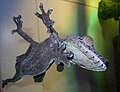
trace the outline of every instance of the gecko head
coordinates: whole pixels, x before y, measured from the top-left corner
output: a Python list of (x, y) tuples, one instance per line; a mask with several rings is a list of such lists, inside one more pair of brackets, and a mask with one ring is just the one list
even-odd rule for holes
[(71, 34), (73, 35), (68, 35), (65, 39), (67, 43), (66, 42), (67, 46), (68, 47), (66, 47), (68, 51), (70, 51), (74, 53), (74, 57), (72, 61), (81, 67), (87, 69), (87, 70), (98, 71), (105, 71), (107, 69), (108, 65), (108, 60), (102, 56), (98, 53), (96, 51), (94, 46), (94, 42), (92, 38), (89, 36), (85, 36), (81, 37), (76, 35)]
[[(91, 51), (89, 52), (93, 52), (93, 54), (96, 58), (96, 62), (97, 60), (98, 58), (101, 62), (101, 65), (102, 67), (104, 63), (105, 67), (105, 69), (107, 69), (109, 61), (98, 53), (96, 51), (94, 45), (94, 40), (89, 36), (84, 36), (79, 39), (83, 42), (83, 43), (87, 50), (87, 48)], [(95, 61), (95, 60), (94, 59), (94, 61)], [(102, 65), (102, 63), (103, 63), (103, 64)]]

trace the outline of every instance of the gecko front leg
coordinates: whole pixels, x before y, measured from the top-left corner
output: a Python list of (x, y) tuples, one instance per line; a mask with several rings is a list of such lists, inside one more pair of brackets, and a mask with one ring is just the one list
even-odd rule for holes
[(51, 27), (54, 23), (54, 21), (50, 19), (50, 16), (49, 16), (53, 10), (52, 9), (48, 9), (47, 14), (45, 11), (43, 7), (43, 5), (44, 4), (40, 3), (39, 7), (42, 13), (43, 14), (39, 14), (37, 11), (35, 14), (38, 18), (40, 18), (47, 28), (48, 33), (52, 33), (50, 30), (50, 25)]
[[(66, 46), (62, 41), (56, 40), (52, 43), (51, 44), (50, 46), (51, 48), (54, 52), (57, 58), (56, 58), (55, 62), (57, 66), (57, 68), (60, 68), (58, 67), (62, 68), (60, 67), (60, 66), (65, 67), (64, 66), (61, 62), (66, 62), (64, 63), (68, 66), (66, 67), (70, 67), (72, 63), (69, 61), (72, 60), (74, 58), (74, 54), (71, 52), (66, 52)], [(57, 65), (61, 65), (59, 66)], [(56, 69), (58, 70), (60, 69), (58, 69)]]
[(22, 26), (23, 22), (21, 19), (23, 17), (20, 15), (16, 16), (18, 17), (13, 17), (13, 20), (17, 26), (17, 29), (16, 30), (12, 30), (12, 34), (14, 34), (16, 32), (27, 41), (32, 44), (35, 42), (31, 37), (24, 32), (23, 33), (22, 28), (23, 24)]

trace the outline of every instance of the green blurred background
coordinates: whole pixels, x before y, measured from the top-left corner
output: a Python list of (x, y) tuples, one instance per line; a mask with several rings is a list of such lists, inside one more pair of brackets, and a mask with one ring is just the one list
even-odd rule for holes
[(42, 22), (33, 14), (37, 11), (39, 11), (40, 12), (38, 7), (39, 5), (39, 1), (43, 3), (46, 10), (46, 12), (48, 8), (52, 8), (54, 10), (51, 15), (51, 20), (52, 18), (55, 22), (55, 23), (54, 27), (61, 36), (64, 37), (69, 34), (77, 34), (81, 36), (86, 35), (87, 35), (91, 36), (94, 40), (96, 50), (103, 56), (109, 60), (110, 61), (108, 70), (104, 72), (94, 72), (83, 69), (77, 66), (73, 66), (70, 68), (65, 68), (64, 72), (60, 73), (56, 71), (56, 65), (54, 64), (48, 71), (45, 77), (44, 82), (40, 83), (34, 83), (32, 78), (24, 78), (24, 80), (18, 82), (13, 84), (8, 85), (6, 89), (1, 89), (1, 92), (116, 92), (115, 78), (114, 69), (114, 52), (113, 48), (112, 43), (113, 38), (118, 34), (118, 23), (114, 19), (110, 19), (105, 21), (98, 19), (98, 4), (100, 0), (71, 0), (71, 1), (83, 3), (84, 4), (78, 4), (71, 2), (67, 2), (63, 0), (0, 0), (0, 80), (5, 79), (13, 76), (15, 72), (15, 67), (14, 69), (16, 56), (20, 55), (26, 51), (29, 45), (29, 43), (28, 43), (21, 38), (18, 34), (12, 35), (11, 34), (11, 30), (12, 30), (17, 27), (16, 26), (12, 20), (13, 16), (16, 16), (20, 14), (23, 16), (23, 20), (24, 24), (23, 30), (31, 36), (37, 41), (42, 41), (49, 36), (46, 31), (46, 29)]

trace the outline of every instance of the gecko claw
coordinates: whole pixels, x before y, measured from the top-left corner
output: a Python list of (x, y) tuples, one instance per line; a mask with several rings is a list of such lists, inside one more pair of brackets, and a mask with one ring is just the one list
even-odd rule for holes
[(47, 14), (51, 14), (53, 10), (54, 9), (48, 9)]
[(16, 17), (14, 15), (13, 20), (16, 20)]
[(2, 80), (2, 88), (4, 88), (7, 84), (8, 83), (4, 80)]
[(16, 31), (17, 33), (17, 30), (12, 30), (11, 32), (12, 36)]
[(38, 18), (39, 14), (37, 11), (35, 14)]
[(21, 19), (23, 17), (20, 15), (18, 15), (18, 18)]
[(40, 3), (39, 8), (42, 9), (43, 9), (43, 5), (44, 4)]

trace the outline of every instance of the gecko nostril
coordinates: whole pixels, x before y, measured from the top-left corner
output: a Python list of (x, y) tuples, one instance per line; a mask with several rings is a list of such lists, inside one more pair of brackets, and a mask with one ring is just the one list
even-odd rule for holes
[(104, 62), (105, 60), (106, 59), (102, 57), (100, 57), (99, 56), (100, 60)]
[(100, 60), (103, 61), (103, 62), (108, 68), (108, 65), (109, 61), (103, 57), (100, 57)]
[(106, 58), (104, 61), (104, 64), (108, 67), (109, 66), (109, 62)]

